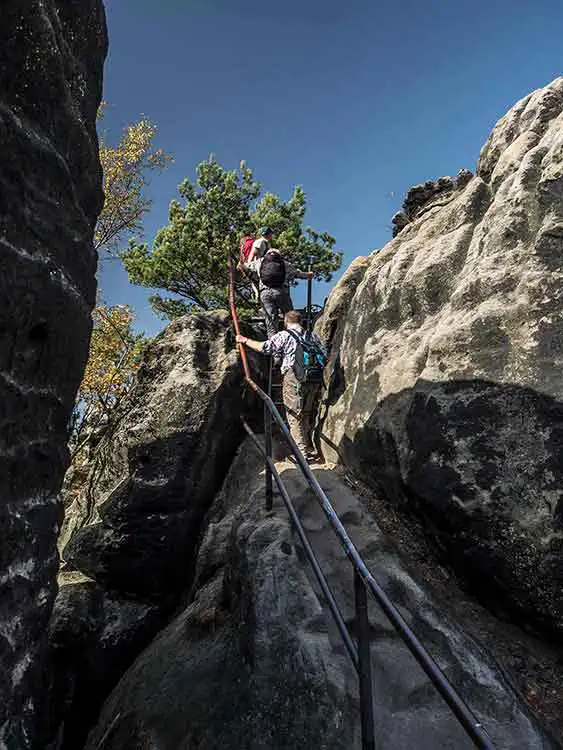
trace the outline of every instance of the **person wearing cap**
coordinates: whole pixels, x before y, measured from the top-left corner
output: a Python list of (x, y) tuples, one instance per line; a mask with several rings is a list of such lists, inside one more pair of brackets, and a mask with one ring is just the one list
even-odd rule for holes
[(259, 231), (260, 237), (255, 240), (253, 244), (250, 252), (246, 261), (247, 264), (258, 258), (262, 258), (270, 248), (270, 244), (273, 237), (273, 230), (269, 227), (262, 227)]

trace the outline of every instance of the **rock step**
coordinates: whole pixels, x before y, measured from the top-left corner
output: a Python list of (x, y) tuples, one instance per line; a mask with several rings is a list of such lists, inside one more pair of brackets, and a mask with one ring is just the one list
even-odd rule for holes
[[(531, 723), (526, 711), (506, 684), (504, 676), (487, 653), (458, 626), (440, 611), (423, 585), (410, 574), (391, 542), (381, 531), (356, 494), (329, 468), (312, 469), (366, 564), (449, 679), (489, 732), (497, 748), (548, 748), (537, 728)], [(376, 602), (368, 594), (377, 748), (470, 748), (474, 745)], [(299, 471), (289, 463), (280, 463), (278, 468), (297, 509), (312, 547), (352, 634), (355, 630), (353, 569), (319, 504)], [(324, 611), (304, 624), (307, 634), (329, 638), (336, 658), (344, 658), (349, 679), (357, 681), (340, 637), (302, 549), (297, 549)], [(277, 496), (274, 510), (282, 514), (286, 512)]]

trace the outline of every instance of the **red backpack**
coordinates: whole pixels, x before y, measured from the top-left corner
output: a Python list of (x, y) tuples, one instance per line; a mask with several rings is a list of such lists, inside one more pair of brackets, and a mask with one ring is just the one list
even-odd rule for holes
[(243, 265), (247, 260), (252, 248), (255, 238), (250, 236), (244, 236), (241, 241), (240, 246), (240, 261)]

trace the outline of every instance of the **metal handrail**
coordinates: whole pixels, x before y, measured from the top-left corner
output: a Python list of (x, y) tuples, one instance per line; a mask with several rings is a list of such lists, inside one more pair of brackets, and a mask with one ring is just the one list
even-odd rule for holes
[(288, 492), (272, 459), (268, 456), (267, 452), (245, 420), (243, 420), (243, 425), (258, 451), (262, 454), (271, 471), (281, 496), (297, 532), (306, 554), (311, 564), (316, 577), (324, 595), (354, 666), (358, 669), (359, 665), (358, 651), (351, 637), (342, 614), (330, 587), (307, 537), (303, 526)]
[[(369, 652), (369, 639), (365, 620), (362, 627), (361, 617), (367, 618), (367, 612), (362, 613), (362, 590), (368, 589), (376, 600), (405, 644), (409, 649), (475, 745), (482, 750), (494, 750), (494, 746), (488, 734), (406, 622), (399, 611), (370, 572), (296, 443), (280, 413), (270, 397), (251, 377), (246, 351), (240, 343), (239, 350), (247, 383), (262, 400), (271, 418), (275, 420), (290, 448), (296, 462), (319, 503), (353, 567), (355, 575), (356, 611), (358, 618), (358, 664), (360, 679), (360, 702), (366, 707), (361, 694), (368, 689), (371, 697), (371, 688), (362, 677), (362, 653), (371, 660)], [(229, 253), (229, 295), (232, 319), (236, 333), (241, 334), (236, 306), (233, 261)], [(375, 748), (373, 737), (369, 738), (369, 720), (362, 709), (363, 750), (371, 750)], [(270, 476), (278, 483), (278, 475), (270, 455), (265, 454), (266, 462), (266, 487)], [(367, 648), (361, 637), (362, 631), (368, 638)], [(371, 721), (373, 726), (373, 706), (370, 706)]]

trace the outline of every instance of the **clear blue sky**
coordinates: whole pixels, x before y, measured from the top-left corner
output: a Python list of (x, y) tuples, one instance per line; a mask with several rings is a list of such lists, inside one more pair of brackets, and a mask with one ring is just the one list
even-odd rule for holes
[[(382, 246), (390, 239), (390, 220), (410, 185), (468, 168), (474, 169), (480, 149), (493, 125), (515, 101), (561, 74), (563, 67), (563, 2), (559, 0), (425, 0), (282, 0), (106, 0), (110, 45), (105, 78), (105, 99), (112, 105), (104, 123), (113, 137), (143, 113), (159, 126), (158, 144), (176, 157), (174, 165), (151, 181), (152, 209), (145, 222), (147, 241), (167, 222), (168, 205), (183, 177), (194, 175), (195, 166), (212, 152), (225, 167), (234, 168), (244, 158), (265, 188), (287, 198), (296, 184), (304, 186), (309, 200), (308, 224), (334, 235), (345, 254), (344, 268), (353, 258)], [(103, 264), (98, 277), (106, 302), (131, 304), (137, 313), (138, 327), (152, 335), (165, 325), (150, 312), (147, 289), (131, 286), (117, 261)], [(317, 285), (318, 302), (327, 294), (328, 285)]]

